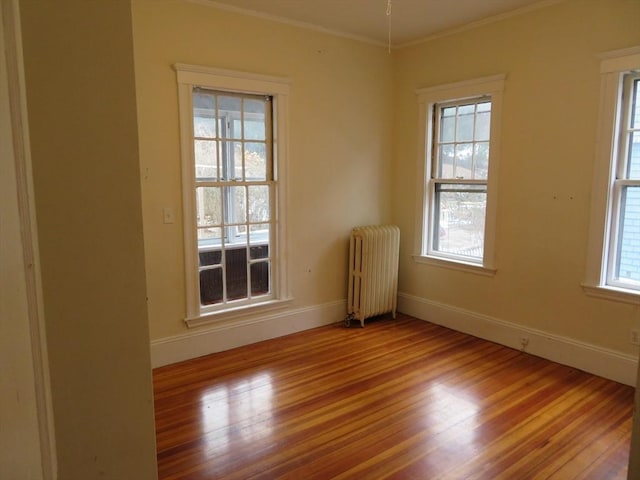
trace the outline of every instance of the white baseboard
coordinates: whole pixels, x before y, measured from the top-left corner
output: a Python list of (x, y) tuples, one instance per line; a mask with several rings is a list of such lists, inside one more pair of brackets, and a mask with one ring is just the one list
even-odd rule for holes
[(398, 294), (398, 310), (411, 316), (516, 349), (521, 349), (520, 338), (525, 337), (530, 340), (524, 351), (534, 355), (631, 386), (635, 386), (638, 361), (636, 357), (582, 342), (569, 338), (526, 327), (477, 313), (403, 293)]
[(216, 325), (194, 329), (182, 334), (151, 341), (151, 363), (154, 368), (262, 341), (341, 321), (346, 317), (346, 299), (320, 305), (288, 310), (259, 317), (252, 320), (240, 320), (230, 324)]

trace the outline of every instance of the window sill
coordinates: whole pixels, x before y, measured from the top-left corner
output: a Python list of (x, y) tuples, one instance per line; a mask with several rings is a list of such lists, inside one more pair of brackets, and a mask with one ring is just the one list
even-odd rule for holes
[(595, 285), (582, 284), (583, 291), (589, 296), (597, 298), (638, 305), (640, 302), (640, 291), (633, 290), (608, 286), (593, 286)]
[(233, 322), (235, 326), (239, 323), (233, 320), (246, 319), (242, 324), (247, 324), (254, 323), (254, 317), (259, 314), (262, 321), (265, 313), (285, 308), (292, 302), (293, 298), (289, 297), (284, 299), (269, 300), (259, 303), (232, 308), (211, 312), (205, 312), (198, 316), (184, 319), (184, 321), (189, 329), (190, 328), (217, 323), (222, 323)]
[(425, 264), (449, 269), (471, 273), (486, 276), (494, 276), (497, 270), (494, 268), (489, 268), (481, 265), (460, 261), (449, 259), (445, 259), (419, 255), (413, 255), (413, 259), (417, 263)]

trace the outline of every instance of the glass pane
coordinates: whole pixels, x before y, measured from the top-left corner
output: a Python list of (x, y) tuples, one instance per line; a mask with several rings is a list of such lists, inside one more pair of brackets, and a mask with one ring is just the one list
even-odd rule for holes
[(195, 140), (194, 146), (195, 160), (195, 175), (197, 179), (212, 179), (216, 180), (218, 176), (217, 155), (217, 148), (218, 142), (214, 140)]
[(482, 142), (474, 144), (474, 179), (488, 179), (489, 152), (489, 142)]
[(265, 101), (263, 100), (245, 99), (244, 104), (244, 135), (245, 139), (256, 140), (265, 140), (266, 137), (265, 132), (266, 128), (265, 123)]
[(454, 145), (441, 145), (439, 155), (439, 171), (436, 176), (440, 178), (454, 178), (454, 170), (453, 166), (454, 160)]
[(197, 137), (211, 138), (215, 138), (216, 134), (216, 124), (215, 117), (211, 115), (212, 116), (197, 115), (197, 113), (194, 117), (194, 136)]
[(490, 136), (490, 120), (491, 116), (490, 112), (486, 112), (482, 113), (478, 113), (476, 117), (476, 122), (475, 141), (485, 141), (489, 140)]
[(250, 226), (250, 230), (249, 234), (250, 238), (250, 257), (252, 260), (259, 259), (268, 258), (269, 254), (269, 224), (254, 224)]
[(199, 252), (199, 266), (203, 267), (204, 266), (218, 265), (221, 264), (221, 260), (222, 256), (221, 254), (221, 250), (204, 250)]
[(242, 181), (244, 178), (243, 147), (245, 146), (239, 142), (235, 142), (234, 145), (233, 168), (233, 179)]
[(199, 226), (208, 226), (221, 225), (222, 221), (222, 213), (221, 190), (219, 187), (198, 187), (196, 190), (196, 202), (197, 224)]
[[(269, 236), (268, 237), (269, 227), (268, 223), (263, 225), (252, 225), (250, 233), (250, 256), (251, 260), (268, 258), (269, 254), (269, 248), (268, 244)], [(261, 227), (261, 229), (254, 231), (253, 227)]]
[(222, 142), (222, 180), (243, 180), (242, 169), (242, 142)]
[(640, 286), (640, 187), (623, 187), (620, 210), (618, 247), (619, 249), (618, 261), (616, 267), (616, 275), (617, 279), (634, 283)]
[(222, 302), (223, 296), (222, 268), (215, 268), (201, 271), (200, 274), (200, 301), (202, 305), (208, 305)]
[(247, 297), (247, 259), (246, 248), (233, 248), (226, 250), (226, 269), (225, 267), (226, 277), (227, 299), (233, 300)]
[(491, 110), (491, 102), (489, 101), (485, 101), (487, 102), (478, 103), (477, 106), (477, 112), (490, 112)]
[(266, 145), (263, 143), (245, 143), (245, 168), (246, 180), (267, 180), (267, 174)]
[(242, 186), (233, 187), (227, 187), (229, 190), (229, 195), (231, 218), (229, 218), (227, 223), (246, 223), (246, 194), (245, 196), (246, 187)]
[[(441, 128), (440, 137), (440, 142), (453, 142), (455, 138), (455, 117), (445, 117), (444, 114), (441, 121), (440, 130)], [(453, 108), (443, 109), (443, 113), (446, 110), (456, 110)]]
[(455, 173), (454, 171), (455, 178), (461, 178), (468, 179), (472, 178), (472, 168), (473, 148), (473, 144), (469, 143), (456, 144), (455, 157)]
[(215, 245), (221, 245), (222, 231), (221, 227), (200, 227), (197, 229), (198, 237), (198, 246)]
[(257, 186), (249, 186), (249, 221), (253, 223), (256, 222), (268, 222), (270, 218), (269, 201), (269, 187), (266, 185), (261, 185)]
[(459, 107), (458, 112), (458, 120), (456, 134), (456, 142), (467, 142), (473, 140), (474, 132), (474, 119), (475, 105), (464, 105)]
[(231, 123), (231, 138), (238, 139), (242, 139), (242, 125), (240, 119), (241, 118), (234, 118)]
[(436, 196), (436, 211), (437, 221), (435, 226), (433, 244), (436, 251), (468, 257), (477, 260), (481, 260), (483, 256), (484, 229), (486, 206), (486, 193), (479, 191), (450, 191), (455, 188), (462, 190), (467, 189), (466, 185), (448, 186), (451, 190), (447, 191), (439, 187)]
[(251, 295), (254, 296), (268, 294), (270, 290), (270, 282), (269, 280), (270, 274), (269, 270), (270, 262), (266, 261), (251, 264), (250, 268), (251, 282)]
[(629, 139), (629, 147), (627, 169), (627, 178), (634, 179), (640, 179), (640, 132), (633, 132)]
[(241, 109), (241, 97), (218, 96), (218, 103), (219, 115), (222, 117), (226, 117), (229, 121), (229, 127), (224, 133), (224, 138), (230, 138), (241, 139), (241, 129), (239, 123), (237, 126), (232, 120), (239, 121)]

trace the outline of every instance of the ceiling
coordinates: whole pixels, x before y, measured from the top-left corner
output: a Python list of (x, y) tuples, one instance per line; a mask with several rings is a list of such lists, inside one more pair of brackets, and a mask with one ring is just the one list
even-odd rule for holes
[[(218, 7), (301, 25), (384, 45), (389, 43), (389, 23), (392, 46), (399, 46), (413, 42), (473, 23), (485, 21), (496, 17), (513, 14), (520, 10), (540, 7), (555, 3), (561, 0), (212, 0), (208, 3)], [(387, 15), (388, 1), (391, 2), (391, 15)]]

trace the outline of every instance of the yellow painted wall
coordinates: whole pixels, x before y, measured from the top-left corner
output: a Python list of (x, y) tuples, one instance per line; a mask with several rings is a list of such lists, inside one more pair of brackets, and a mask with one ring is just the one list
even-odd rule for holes
[[(156, 339), (184, 333), (185, 304), (179, 123), (176, 76), (171, 66), (176, 62), (286, 77), (291, 80), (290, 109), (287, 227), (289, 232), (290, 284), (294, 301), (291, 308), (314, 306), (346, 298), (348, 236), (353, 226), (390, 221), (391, 214), (391, 58), (385, 49), (351, 40), (249, 16), (240, 15), (193, 2), (179, 1), (133, 0), (133, 18), (146, 258), (151, 338)], [(163, 224), (162, 207), (173, 207), (176, 213), (175, 224)]]
[(60, 480), (116, 479), (156, 479), (155, 444), (145, 280), (145, 274), (130, 1), (21, 0), (21, 9), (27, 98), (46, 326)]
[[(629, 329), (640, 322), (638, 306), (587, 297), (580, 287), (584, 278), (600, 86), (598, 53), (640, 45), (640, 2), (636, 0), (572, 0), (399, 50), (394, 55), (394, 137), (393, 220), (399, 224), (403, 232), (399, 290), (408, 294), (633, 355), (638, 351), (629, 342)], [(507, 75), (502, 116), (502, 140), (499, 172), (497, 226), (497, 275), (492, 278), (415, 263), (410, 256), (414, 251), (416, 211), (417, 128), (418, 107), (414, 89), (503, 73)]]

